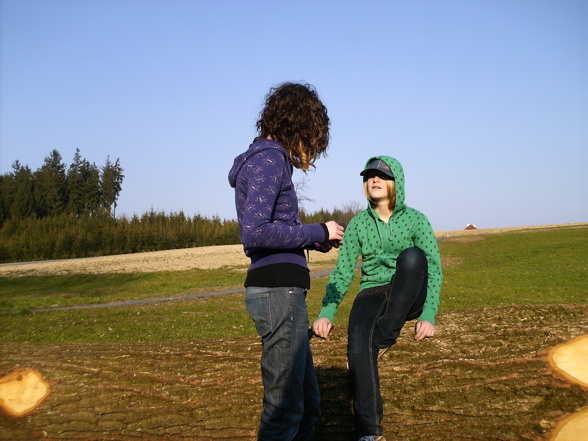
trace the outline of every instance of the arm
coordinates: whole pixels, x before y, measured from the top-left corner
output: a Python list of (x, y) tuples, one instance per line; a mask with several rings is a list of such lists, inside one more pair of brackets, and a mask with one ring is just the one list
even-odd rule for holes
[[(349, 229), (346, 235), (346, 241), (343, 245), (340, 251), (336, 267), (329, 280), (327, 287), (327, 292), (322, 302), (323, 306), (319, 315), (319, 318), (314, 321), (312, 328), (314, 333), (321, 338), (326, 339), (333, 327), (333, 322), (339, 305), (346, 294), (353, 278), (358, 254), (356, 254), (354, 258), (353, 245), (357, 240), (352, 240), (350, 244), (346, 246), (348, 237), (352, 234)], [(352, 227), (353, 234), (356, 231)]]
[[(323, 319), (327, 320), (330, 324), (329, 331), (332, 326), (339, 305), (347, 293), (353, 279), (358, 258), (361, 251), (361, 246), (358, 239), (356, 222), (353, 219), (349, 224), (345, 233), (344, 241), (340, 248), (336, 266), (331, 275), (328, 282), (325, 295), (322, 301), (322, 307), (317, 322), (325, 323)], [(321, 337), (319, 333), (315, 328), (315, 333)]]
[(427, 294), (422, 314), (419, 318), (419, 322), (423, 321), (428, 323), (432, 328), (425, 324), (420, 325), (416, 331), (419, 336), (425, 335), (420, 339), (434, 335), (435, 318), (438, 312), (440, 302), (439, 298), (442, 282), (442, 270), (440, 256), (436, 238), (432, 227), (426, 217), (423, 214), (416, 229), (421, 232), (413, 236), (414, 245), (423, 250), (427, 258), (428, 266), (428, 279)]

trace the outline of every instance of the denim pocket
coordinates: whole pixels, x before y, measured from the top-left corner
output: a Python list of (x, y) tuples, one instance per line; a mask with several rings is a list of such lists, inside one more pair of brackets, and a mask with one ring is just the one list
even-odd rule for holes
[(247, 310), (251, 319), (254, 321), (258, 335), (263, 338), (271, 332), (270, 293), (268, 289), (262, 290), (253, 288), (255, 289), (247, 289), (245, 301)]

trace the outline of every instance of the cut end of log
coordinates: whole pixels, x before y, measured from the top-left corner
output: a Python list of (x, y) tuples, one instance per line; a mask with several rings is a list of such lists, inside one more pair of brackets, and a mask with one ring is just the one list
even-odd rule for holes
[(15, 417), (21, 417), (29, 414), (37, 408), (49, 394), (51, 389), (49, 383), (46, 382), (43, 375), (34, 369), (29, 369), (21, 370), (17, 369), (7, 376), (0, 378), (0, 407), (9, 415)]

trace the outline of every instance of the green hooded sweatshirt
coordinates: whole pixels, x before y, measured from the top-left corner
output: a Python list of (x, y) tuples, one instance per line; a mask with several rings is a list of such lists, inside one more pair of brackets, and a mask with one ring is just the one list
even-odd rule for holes
[(429, 221), (425, 215), (405, 204), (405, 181), (403, 169), (399, 161), (388, 156), (377, 156), (369, 159), (365, 167), (374, 159), (380, 159), (388, 165), (395, 177), (396, 203), (392, 216), (387, 223), (382, 220), (371, 206), (359, 213), (351, 220), (344, 233), (343, 244), (340, 248), (337, 264), (330, 276), (319, 317), (328, 319), (333, 323), (339, 305), (347, 293), (352, 282), (359, 255), (362, 259), (360, 291), (367, 288), (389, 284), (395, 272), (397, 257), (405, 248), (418, 247), (426, 254), (428, 265), (428, 283), (426, 300), (419, 320), (425, 320), (434, 324), (439, 305), (439, 296), (442, 280), (442, 271), (440, 257), (436, 239)]

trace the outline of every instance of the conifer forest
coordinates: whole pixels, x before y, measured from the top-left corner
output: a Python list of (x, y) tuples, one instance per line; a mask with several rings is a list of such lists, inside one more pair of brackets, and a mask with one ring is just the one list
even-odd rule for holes
[[(52, 150), (44, 160), (40, 168), (34, 171), (17, 160), (13, 163), (11, 172), (0, 175), (0, 263), (89, 257), (205, 246), (235, 244), (239, 243), (238, 221), (221, 219), (217, 217), (208, 218), (200, 215), (187, 216), (182, 212), (165, 213), (151, 209), (142, 214), (129, 217), (116, 215), (117, 201), (123, 188), (124, 170), (118, 158), (114, 162), (108, 156), (103, 166), (99, 166), (86, 160), (77, 149), (70, 165), (65, 164), (61, 155), (57, 150)], [(342, 210), (336, 209), (331, 212), (322, 209), (314, 213), (307, 213), (301, 208), (300, 216), (303, 223), (325, 222), (334, 218), (345, 226), (359, 210), (356, 205), (351, 204)]]

